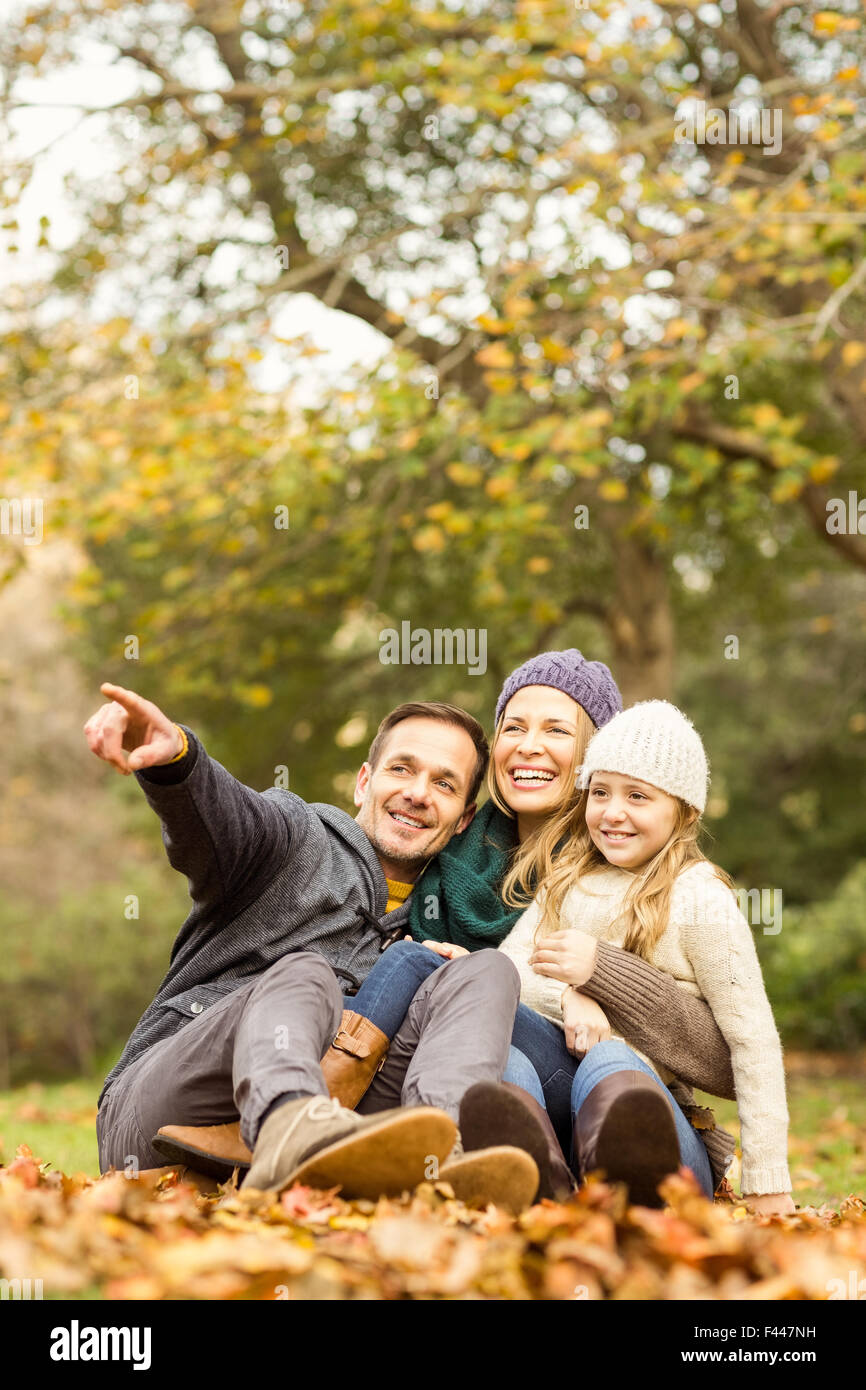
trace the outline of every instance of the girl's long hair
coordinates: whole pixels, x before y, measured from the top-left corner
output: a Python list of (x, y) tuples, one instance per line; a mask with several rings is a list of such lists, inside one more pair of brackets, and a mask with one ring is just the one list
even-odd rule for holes
[[(679, 874), (693, 863), (710, 862), (697, 844), (702, 825), (699, 813), (680, 798), (675, 798), (677, 805), (676, 818), (669, 838), (650, 861), (636, 874), (625, 895), (618, 918), (625, 928), (623, 948), (648, 962), (669, 921), (672, 890)], [(612, 867), (590, 838), (584, 817), (590, 793), (586, 789), (568, 816), (546, 826), (538, 839), (545, 841), (544, 852), (549, 858), (550, 870), (543, 880), (543, 890), (539, 898), (541, 913), (536, 935), (541, 936), (561, 929), (560, 914), (567, 891), (583, 876), (597, 870)], [(733, 881), (722, 869), (712, 864), (716, 876), (733, 892)]]
[[(576, 733), (570, 769), (564, 780), (558, 804), (553, 808), (548, 819), (515, 850), (503, 883), (501, 894), (506, 904), (513, 907), (525, 907), (533, 899), (537, 885), (545, 882), (553, 871), (556, 846), (568, 835), (567, 826), (581, 800), (581, 794), (576, 788), (576, 775), (582, 763), (590, 740), (596, 731), (596, 726), (580, 705), (576, 704)], [(500, 810), (512, 820), (516, 814), (504, 799), (497, 785), (493, 756), (505, 721), (504, 711), (495, 727), (487, 776), (487, 785), (490, 796)]]

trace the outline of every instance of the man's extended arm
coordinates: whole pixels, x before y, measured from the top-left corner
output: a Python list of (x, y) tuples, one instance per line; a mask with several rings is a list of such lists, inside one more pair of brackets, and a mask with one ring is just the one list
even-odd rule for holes
[[(172, 866), (187, 876), (191, 898), (200, 909), (213, 908), (229, 899), (248, 895), (269, 882), (285, 859), (293, 827), (281, 803), (240, 783), (208, 754), (192, 732), (172, 723), (154, 704), (120, 687), (104, 684), (102, 692), (113, 697), (84, 727), (93, 752), (125, 773), (135, 772), (150, 805), (160, 817), (166, 850)], [(186, 734), (187, 751), (178, 759)], [(304, 806), (297, 798), (290, 798), (292, 805)]]
[(669, 1068), (686, 1083), (717, 1096), (734, 1099), (734, 1082), (729, 1048), (707, 1004), (681, 988), (672, 977), (641, 958), (620, 948), (599, 941), (592, 975), (578, 988), (602, 1005), (614, 1032), (621, 1033), (648, 1055)]

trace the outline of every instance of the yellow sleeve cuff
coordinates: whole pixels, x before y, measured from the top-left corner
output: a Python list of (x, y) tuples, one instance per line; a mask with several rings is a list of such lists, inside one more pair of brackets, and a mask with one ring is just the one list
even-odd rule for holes
[(175, 724), (183, 739), (183, 745), (179, 753), (165, 765), (170, 765), (184, 758), (187, 754), (189, 750), (188, 738), (184, 730), (179, 725)]

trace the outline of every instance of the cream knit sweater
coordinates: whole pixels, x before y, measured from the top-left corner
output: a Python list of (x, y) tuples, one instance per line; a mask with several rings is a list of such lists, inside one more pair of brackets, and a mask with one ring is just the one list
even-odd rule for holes
[[(764, 985), (750, 928), (738, 908), (734, 895), (716, 876), (711, 865), (702, 861), (683, 870), (672, 888), (670, 921), (651, 955), (651, 963), (672, 976), (680, 987), (706, 1000), (730, 1049), (740, 1122), (743, 1157), (741, 1180), (742, 1192), (750, 1194), (790, 1192), (792, 1187), (787, 1162), (787, 1112), (781, 1044)], [(583, 876), (565, 895), (559, 929), (579, 929), (620, 948), (626, 932), (618, 920), (625, 893), (636, 875), (612, 865)], [(529, 963), (540, 918), (539, 897), (523, 913), (499, 948), (513, 960), (521, 978), (521, 1001), (561, 1027), (563, 983), (535, 973)], [(672, 1072), (646, 1057), (666, 1084), (675, 1080)]]

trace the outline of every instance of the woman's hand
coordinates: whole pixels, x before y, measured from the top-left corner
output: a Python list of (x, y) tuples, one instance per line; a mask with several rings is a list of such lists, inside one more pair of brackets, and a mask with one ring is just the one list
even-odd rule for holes
[(538, 942), (530, 958), (530, 964), (536, 973), (578, 987), (586, 983), (595, 969), (597, 950), (597, 939), (588, 933), (577, 930), (564, 930), (542, 937)]
[(796, 1206), (790, 1193), (781, 1193), (777, 1194), (743, 1194), (749, 1210), (756, 1214), (765, 1215), (777, 1215), (782, 1216), (795, 1214)]
[(596, 1001), (572, 988), (568, 988), (563, 993), (562, 1004), (566, 1046), (571, 1054), (581, 1058), (598, 1042), (611, 1037), (611, 1029), (605, 1014)]
[(448, 959), (452, 960), (462, 956), (467, 956), (469, 952), (466, 948), (450, 943), (436, 941), (429, 939), (425, 939), (421, 944)]

